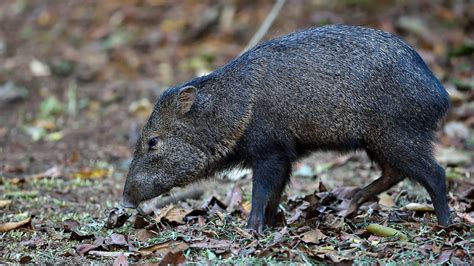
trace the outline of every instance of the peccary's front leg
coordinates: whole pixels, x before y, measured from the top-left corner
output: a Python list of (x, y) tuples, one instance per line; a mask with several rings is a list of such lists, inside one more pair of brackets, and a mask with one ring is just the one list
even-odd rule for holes
[(256, 162), (253, 171), (252, 205), (252, 207), (247, 228), (262, 232), (265, 225), (274, 225), (275, 217), (281, 197), (283, 191), (289, 178), (291, 171), (291, 163), (284, 154), (276, 153), (266, 157), (266, 159)]

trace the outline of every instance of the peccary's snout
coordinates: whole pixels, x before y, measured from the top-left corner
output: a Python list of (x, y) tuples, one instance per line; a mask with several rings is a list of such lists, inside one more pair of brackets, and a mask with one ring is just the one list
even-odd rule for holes
[(162, 194), (169, 191), (168, 186), (162, 184), (171, 184), (173, 187), (173, 183), (169, 180), (165, 180), (157, 171), (152, 171), (148, 168), (138, 164), (134, 164), (131, 168), (125, 182), (122, 198), (121, 205), (127, 208), (137, 208), (139, 204), (145, 201), (149, 200)]
[(136, 209), (138, 207), (139, 203), (132, 201), (124, 192), (122, 199), (120, 203), (121, 206), (125, 208), (129, 208)]
[(124, 187), (124, 189), (121, 202), (120, 203), (123, 207), (136, 209), (140, 203), (141, 199), (137, 185), (130, 181), (130, 179), (128, 176), (126, 183)]

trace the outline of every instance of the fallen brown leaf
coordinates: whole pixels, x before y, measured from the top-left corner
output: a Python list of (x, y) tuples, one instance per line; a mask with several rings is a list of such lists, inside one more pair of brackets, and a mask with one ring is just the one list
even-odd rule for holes
[(94, 250), (100, 247), (98, 246), (100, 245), (90, 244), (80, 244), (75, 247), (76, 252), (80, 255), (84, 255), (88, 253), (89, 251)]
[(105, 244), (108, 245), (123, 246), (127, 246), (129, 245), (127, 236), (120, 234), (114, 233), (109, 237), (105, 239)]
[(451, 257), (451, 256), (455, 250), (456, 249), (446, 249), (448, 250), (443, 250), (436, 261), (436, 263), (441, 264), (448, 262)]
[(68, 219), (64, 221), (63, 226), (64, 232), (67, 233), (75, 231), (80, 225), (78, 221), (72, 219)]
[(128, 260), (126, 256), (123, 254), (121, 254), (114, 260), (113, 265), (114, 266), (128, 266), (129, 264), (128, 265)]
[(165, 242), (141, 248), (138, 251), (138, 253), (143, 256), (147, 256), (153, 254), (153, 253), (157, 253), (163, 257), (170, 252), (174, 252), (175, 253), (177, 252), (186, 250), (189, 246), (188, 244), (183, 241), (175, 241), (171, 240)]
[(82, 235), (74, 231), (72, 231), (70, 236), (69, 240), (81, 241), (87, 239), (92, 239), (96, 236), (92, 235), (94, 234)]
[(77, 150), (73, 150), (71, 154), (69, 159), (66, 160), (66, 163), (70, 165), (77, 163), (80, 159), (80, 155), (78, 151)]
[(434, 253), (439, 254), (441, 251), (442, 246), (441, 245), (439, 246), (435, 244), (434, 243), (431, 247), (431, 249)]
[(11, 178), (9, 179), (9, 183), (13, 185), (19, 185), (25, 183), (26, 183), (26, 179), (22, 177), (23, 178), (16, 177), (15, 178)]
[(334, 253), (335, 247), (333, 246), (321, 246), (323, 247), (318, 247), (312, 251), (313, 253), (318, 254), (329, 254)]
[(12, 201), (10, 200), (0, 200), (0, 208), (5, 208), (11, 205)]
[(197, 248), (205, 248), (218, 249), (222, 249), (229, 250), (231, 246), (234, 243), (230, 240), (220, 240), (212, 238), (207, 238), (206, 240), (198, 242), (191, 243), (190, 246), (190, 247)]
[(395, 202), (393, 200), (391, 196), (386, 193), (383, 193), (378, 196), (379, 197), (379, 201), (378, 202), (380, 206), (384, 209), (389, 209), (394, 207), (395, 206)]
[(246, 238), (249, 239), (253, 238), (252, 234), (251, 234), (244, 230), (238, 227), (235, 227), (235, 230), (237, 234), (241, 235), (241, 236)]
[(305, 210), (310, 206), (310, 203), (306, 201), (303, 201), (301, 205), (297, 207), (293, 214), (292, 215), (287, 221), (288, 224), (292, 224), (298, 220), (302, 215)]
[(453, 255), (454, 257), (463, 258), (467, 255), (467, 253), (464, 249), (460, 248), (458, 248), (454, 251)]
[(20, 258), (19, 263), (22, 264), (26, 264), (31, 262), (33, 258), (29, 256), (24, 256)]
[(460, 217), (472, 225), (474, 225), (474, 212), (468, 213), (464, 213), (456, 212), (457, 216)]
[(352, 264), (350, 263), (354, 260), (353, 259), (345, 257), (332, 253), (325, 255), (325, 258), (330, 260), (332, 262), (338, 264)]
[(139, 240), (140, 241), (145, 242), (151, 238), (157, 235), (154, 231), (146, 229), (136, 229), (134, 235), (135, 239)]
[(330, 191), (336, 198), (340, 200), (347, 199), (351, 199), (356, 192), (361, 189), (358, 187), (337, 187)]
[(56, 166), (53, 167), (49, 169), (44, 172), (32, 175), (27, 179), (40, 179), (48, 177), (55, 178), (61, 176), (62, 170), (60, 167)]
[(227, 205), (225, 204), (217, 198), (213, 196), (205, 202), (202, 207), (205, 209), (209, 209), (210, 211), (210, 213), (214, 213), (218, 211), (221, 212), (225, 212), (226, 208), (227, 210)]
[(468, 188), (462, 192), (460, 196), (462, 197), (460, 198), (469, 199), (474, 199), (474, 186), (472, 186)]
[(274, 238), (273, 243), (275, 244), (281, 242), (281, 240), (282, 240), (284, 236), (288, 235), (288, 229), (285, 225), (285, 227), (283, 227), (280, 231), (276, 232)]
[(327, 192), (328, 190), (326, 186), (325, 186), (323, 182), (320, 181), (318, 187), (318, 192)]
[(29, 217), (21, 221), (15, 222), (9, 222), (2, 224), (0, 224), (0, 232), (6, 232), (17, 229), (22, 228), (31, 228), (32, 230), (31, 219), (32, 221), (32, 216)]
[(306, 242), (307, 243), (311, 243), (316, 244), (320, 242), (320, 240), (327, 238), (327, 236), (323, 234), (321, 230), (317, 229), (313, 229), (315, 230), (308, 231), (302, 234), (301, 237), (302, 241)]
[(184, 217), (190, 212), (182, 208), (171, 205), (161, 210), (160, 213), (155, 219), (158, 222), (163, 222), (172, 223), (180, 225), (185, 224), (184, 219)]
[(133, 223), (133, 227), (136, 229), (144, 228), (151, 225), (142, 215), (138, 214), (132, 218)]
[(199, 219), (202, 218), (207, 215), (207, 210), (201, 209), (195, 209), (189, 212), (188, 212), (184, 218), (184, 220), (186, 223), (192, 221), (196, 221), (196, 219), (199, 223)]
[(160, 262), (160, 265), (176, 265), (185, 263), (186, 259), (184, 255), (183, 251), (179, 251), (175, 253), (173, 252), (168, 252)]
[(113, 208), (109, 213), (109, 214), (105, 227), (109, 229), (121, 227), (128, 219), (131, 216), (122, 208)]

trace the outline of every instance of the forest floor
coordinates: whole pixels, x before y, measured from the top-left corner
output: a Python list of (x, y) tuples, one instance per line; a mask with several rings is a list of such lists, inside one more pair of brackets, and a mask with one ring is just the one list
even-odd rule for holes
[[(124, 213), (117, 208), (137, 137), (159, 94), (168, 87), (209, 72), (238, 55), (245, 47), (272, 7), (272, 1), (179, 1), (140, 0), (74, 1), (49, 0), (45, 1), (6, 0), (0, 2), (0, 263), (87, 263), (106, 262), (121, 265), (138, 262), (163, 263), (201, 262), (254, 263), (291, 262), (316, 263), (387, 262), (474, 263), (474, 167), (473, 163), (474, 141), (474, 7), (471, 1), (459, 1), (445, 5), (435, 1), (311, 1), (287, 1), (264, 40), (306, 27), (342, 23), (368, 26), (392, 32), (402, 37), (417, 50), (451, 95), (452, 108), (441, 126), (435, 148), (436, 156), (445, 169), (454, 224), (448, 227), (438, 227), (427, 192), (419, 185), (406, 180), (363, 206), (357, 217), (348, 220), (338, 215), (357, 188), (366, 185), (379, 176), (379, 171), (363, 152), (346, 154), (318, 153), (296, 164), (291, 182), (282, 200), (277, 227), (258, 234), (245, 230), (245, 222), (250, 211), (251, 173), (232, 173), (173, 192), (176, 199), (190, 190), (195, 196), (156, 208), (159, 199), (146, 205), (151, 214), (146, 218), (133, 212)], [(373, 231), (374, 224), (385, 226), (386, 237)]]

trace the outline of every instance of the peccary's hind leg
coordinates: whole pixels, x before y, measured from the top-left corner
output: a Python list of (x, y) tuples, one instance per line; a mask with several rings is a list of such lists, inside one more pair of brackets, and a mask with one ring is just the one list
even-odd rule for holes
[(347, 210), (344, 215), (346, 217), (352, 217), (356, 215), (359, 208), (362, 204), (375, 197), (379, 194), (389, 189), (393, 186), (397, 184), (405, 178), (402, 174), (396, 171), (391, 167), (387, 164), (381, 165), (382, 171), (381, 177), (377, 179), (365, 187), (356, 192), (353, 197), (351, 201)]
[(247, 227), (250, 229), (257, 230), (258, 232), (262, 232), (265, 225), (273, 225), (275, 216), (282, 193), (285, 187), (291, 171), (291, 164), (284, 154), (276, 153), (266, 157), (266, 159), (255, 162), (253, 173), (252, 204), (252, 207)]
[[(428, 192), (433, 203), (439, 224), (447, 226), (450, 222), (450, 212), (448, 204), (444, 170), (435, 160), (432, 154), (433, 148), (431, 142), (433, 138), (432, 132), (425, 132), (410, 128), (404, 129), (376, 139), (367, 141), (369, 149), (366, 149), (370, 157), (383, 165), (390, 164), (393, 173), (398, 172), (398, 177), (408, 177), (420, 183)], [(397, 177), (388, 175), (391, 178), (381, 179), (380, 182), (388, 182), (391, 187), (392, 178)]]
[(412, 172), (410, 176), (421, 184), (428, 192), (432, 201), (439, 224), (445, 226), (451, 224), (450, 211), (448, 204), (445, 175), (445, 171), (433, 158), (431, 161), (427, 162), (427, 160), (420, 160), (411, 170)]

